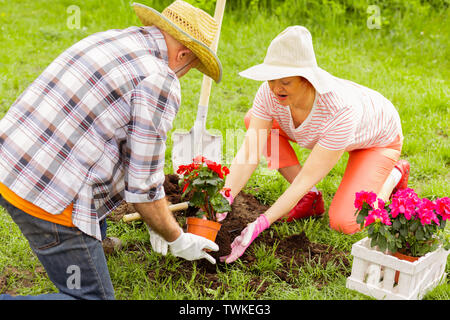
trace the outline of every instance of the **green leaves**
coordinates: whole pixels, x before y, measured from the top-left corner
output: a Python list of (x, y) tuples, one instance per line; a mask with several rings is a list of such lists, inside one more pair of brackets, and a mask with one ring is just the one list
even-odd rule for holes
[(418, 229), (415, 233), (415, 236), (417, 240), (425, 240), (425, 232), (423, 227), (419, 228)]
[(357, 214), (356, 222), (361, 225), (364, 223), (365, 219), (365, 217), (368, 215), (364, 215), (361, 210), (358, 215), (358, 211), (356, 211), (355, 215)]
[(219, 193), (217, 193), (214, 197), (210, 198), (212, 199), (210, 200), (215, 212), (218, 213), (228, 212), (231, 211), (231, 207), (228, 201)]

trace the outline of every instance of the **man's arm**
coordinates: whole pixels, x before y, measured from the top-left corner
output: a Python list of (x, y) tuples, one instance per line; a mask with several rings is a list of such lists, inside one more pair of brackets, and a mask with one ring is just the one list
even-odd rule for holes
[(163, 251), (167, 252), (167, 247), (170, 246), (170, 251), (174, 256), (181, 257), (187, 260), (195, 260), (204, 258), (215, 265), (216, 261), (212, 256), (207, 253), (208, 250), (218, 251), (219, 249), (218, 245), (212, 241), (203, 237), (189, 233), (184, 233), (173, 216), (169, 209), (165, 198), (151, 202), (141, 203), (134, 203), (136, 209), (141, 215), (146, 223), (159, 235), (166, 240)]
[(163, 237), (166, 241), (171, 242), (175, 241), (181, 234), (180, 227), (170, 210), (169, 210), (166, 198), (162, 198), (162, 199), (151, 202), (138, 203), (134, 203), (135, 209), (139, 212), (143, 219), (152, 229)]

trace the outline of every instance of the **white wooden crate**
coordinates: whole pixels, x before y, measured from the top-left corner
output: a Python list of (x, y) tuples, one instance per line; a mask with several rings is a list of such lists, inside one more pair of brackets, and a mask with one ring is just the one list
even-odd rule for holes
[[(421, 257), (415, 262), (404, 261), (370, 247), (370, 238), (365, 238), (355, 243), (352, 247), (353, 263), (351, 276), (347, 278), (346, 287), (357, 291), (377, 299), (396, 300), (413, 300), (422, 299), (425, 293), (439, 284), (447, 275), (445, 271), (446, 264), (449, 251), (444, 250), (442, 247)], [(395, 274), (397, 270), (399, 273), (398, 284), (395, 283)]]

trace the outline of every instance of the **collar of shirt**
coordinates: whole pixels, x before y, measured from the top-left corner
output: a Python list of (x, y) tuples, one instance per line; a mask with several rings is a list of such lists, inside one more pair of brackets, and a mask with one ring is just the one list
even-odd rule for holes
[(159, 52), (154, 55), (158, 56), (168, 64), (168, 52), (167, 45), (165, 41), (165, 39), (160, 29), (155, 26), (143, 26), (142, 29), (146, 31), (150, 36), (152, 41), (155, 41)]

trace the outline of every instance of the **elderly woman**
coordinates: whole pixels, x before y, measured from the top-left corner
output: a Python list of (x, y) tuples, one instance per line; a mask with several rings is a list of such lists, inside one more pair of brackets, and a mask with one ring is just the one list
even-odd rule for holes
[[(324, 212), (322, 195), (315, 187), (331, 170), (346, 151), (350, 154), (344, 175), (328, 210), (330, 227), (343, 233), (350, 234), (359, 231), (359, 226), (356, 222), (354, 203), (355, 193), (363, 190), (376, 192), (378, 197), (387, 200), (394, 190), (406, 188), (409, 174), (409, 164), (404, 160), (399, 160), (403, 139), (400, 119), (397, 111), (390, 101), (375, 91), (350, 81), (334, 77), (317, 66), (310, 33), (305, 27), (292, 26), (283, 31), (270, 44), (264, 62), (240, 73), (244, 77), (263, 82), (256, 95), (252, 108), (245, 117), (247, 132), (243, 144), (233, 160), (225, 187), (231, 189), (230, 203), (241, 190), (256, 168), (262, 153), (267, 157), (269, 168), (278, 170), (290, 183), (289, 187), (270, 208), (245, 228), (233, 242), (231, 255), (220, 259), (229, 263), (240, 257), (255, 238), (277, 220), (288, 221), (313, 216), (321, 216)], [(302, 167), (299, 163), (290, 141), (311, 151)]]

